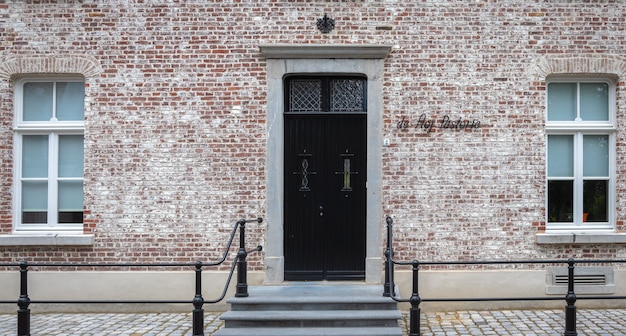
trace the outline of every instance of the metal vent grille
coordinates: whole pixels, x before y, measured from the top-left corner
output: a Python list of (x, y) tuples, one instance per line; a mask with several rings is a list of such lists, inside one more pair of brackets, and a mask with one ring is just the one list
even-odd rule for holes
[[(574, 285), (606, 285), (606, 275), (602, 274), (591, 274), (587, 275), (574, 275)], [(568, 275), (555, 275), (554, 283), (557, 285), (568, 285)]]
[[(612, 267), (606, 266), (596, 266), (592, 267), (586, 266), (577, 266), (574, 271), (574, 289), (577, 294), (611, 294), (615, 292), (615, 279)], [(567, 293), (568, 287), (568, 267), (546, 267), (546, 294), (563, 294)]]

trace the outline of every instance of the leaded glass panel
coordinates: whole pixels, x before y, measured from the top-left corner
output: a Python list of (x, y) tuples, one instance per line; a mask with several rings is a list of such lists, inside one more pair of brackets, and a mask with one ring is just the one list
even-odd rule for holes
[(320, 79), (299, 79), (290, 81), (290, 92), (289, 111), (294, 112), (318, 112), (322, 111), (322, 84)]
[(304, 76), (288, 78), (285, 82), (285, 113), (363, 113), (367, 112), (367, 78), (358, 76)]
[(358, 112), (365, 111), (365, 100), (364, 79), (335, 79), (331, 81), (330, 108), (331, 111), (344, 112)]

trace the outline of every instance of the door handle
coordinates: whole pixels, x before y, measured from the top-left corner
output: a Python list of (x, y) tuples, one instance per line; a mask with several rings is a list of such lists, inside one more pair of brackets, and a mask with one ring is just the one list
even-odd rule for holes
[(320, 211), (319, 213), (320, 217), (323, 216), (323, 212), (324, 208), (321, 204), (319, 207), (319, 211)]

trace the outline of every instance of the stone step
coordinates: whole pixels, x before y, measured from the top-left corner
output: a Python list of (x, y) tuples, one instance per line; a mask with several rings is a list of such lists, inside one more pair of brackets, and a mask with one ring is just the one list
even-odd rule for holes
[(396, 309), (397, 304), (388, 302), (380, 303), (367, 303), (349, 304), (341, 302), (302, 302), (295, 301), (291, 302), (286, 302), (282, 303), (278, 302), (266, 303), (231, 303), (231, 311), (250, 311), (273, 310), (283, 311), (298, 310), (304, 311), (327, 310), (391, 310)]
[(234, 297), (227, 301), (231, 306), (231, 310), (221, 315), (220, 319), (224, 320), (224, 327), (217, 332), (215, 336), (252, 335), (293, 336), (300, 335), (357, 336), (361, 335), (392, 336), (402, 336), (402, 330), (398, 326), (398, 320), (402, 317), (395, 301), (382, 295), (383, 287), (359, 284), (311, 283), (291, 283), (280, 286), (256, 286), (248, 288), (249, 297), (240, 298)]
[(402, 317), (400, 311), (396, 310), (323, 310), (291, 311), (272, 310), (268, 311), (229, 311), (221, 315), (221, 319), (225, 321), (225, 328), (236, 327), (296, 327), (300, 328), (323, 327), (386, 327), (397, 326), (397, 320)]
[(295, 285), (291, 284), (287, 286), (255, 286), (248, 289), (249, 296), (242, 298), (233, 297), (227, 300), (234, 309), (256, 309), (263, 306), (279, 309), (284, 306), (286, 311), (294, 308), (302, 310), (318, 309), (320, 305), (327, 305), (331, 310), (350, 309), (358, 305), (366, 309), (395, 309), (397, 305), (392, 299), (382, 296), (382, 286), (352, 285), (340, 285), (336, 286), (328, 285)]
[(248, 328), (223, 328), (216, 332), (214, 336), (294, 336), (403, 336), (402, 331), (400, 327), (371, 327), (369, 328), (256, 328), (252, 330)]
[(348, 298), (353, 297), (369, 297), (382, 298), (383, 289), (382, 285), (341, 284), (336, 285), (324, 283), (294, 282), (287, 285), (278, 285), (252, 286), (248, 287), (249, 297), (232, 299), (252, 299), (256, 297), (268, 296), (272, 297), (279, 293), (283, 296), (329, 297), (335, 298), (340, 297)]

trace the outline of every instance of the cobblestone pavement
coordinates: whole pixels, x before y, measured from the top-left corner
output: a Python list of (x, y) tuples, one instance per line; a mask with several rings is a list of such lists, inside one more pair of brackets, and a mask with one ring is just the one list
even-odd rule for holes
[[(505, 310), (503, 311), (468, 311), (423, 313), (421, 317), (421, 336), (473, 335), (517, 335), (515, 336), (564, 335), (565, 315), (564, 310)], [(577, 332), (579, 336), (622, 336), (626, 335), (626, 310), (615, 310), (578, 310), (577, 315)], [(408, 314), (404, 314), (401, 324), (404, 328), (407, 336)]]
[[(110, 336), (114, 335), (125, 336), (181, 336), (192, 335), (191, 313), (181, 313), (111, 314), (37, 314), (33, 313), (31, 317), (31, 336)], [(511, 310), (509, 311), (468, 311), (423, 313), (421, 317), (421, 335), (426, 336), (471, 335), (529, 336), (538, 335), (564, 335), (564, 310)], [(579, 310), (577, 316), (577, 331), (579, 336), (626, 336), (626, 310), (612, 310)], [(17, 314), (0, 314), (0, 335), (17, 335)], [(220, 313), (205, 312), (205, 335), (210, 336), (223, 325), (219, 318)], [(408, 313), (405, 312), (400, 324), (408, 336)]]

